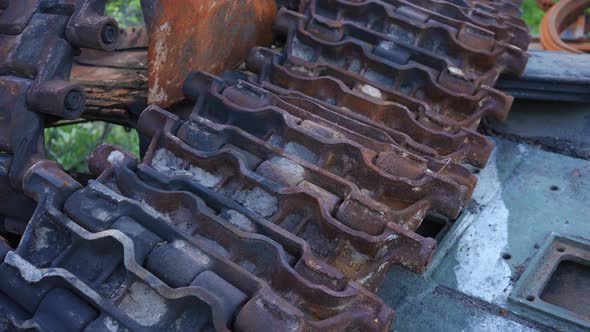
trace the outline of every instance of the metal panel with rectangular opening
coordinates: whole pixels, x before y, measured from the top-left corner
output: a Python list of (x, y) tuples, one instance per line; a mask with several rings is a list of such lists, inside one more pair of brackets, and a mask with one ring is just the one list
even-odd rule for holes
[(510, 300), (522, 306), (530, 308), (543, 314), (552, 316), (575, 323), (583, 327), (590, 328), (590, 241), (575, 238), (552, 233), (528, 266), (510, 296)]

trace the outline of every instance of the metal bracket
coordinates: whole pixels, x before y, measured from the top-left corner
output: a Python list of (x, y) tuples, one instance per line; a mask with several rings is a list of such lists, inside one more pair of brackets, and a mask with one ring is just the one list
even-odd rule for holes
[[(590, 328), (590, 314), (579, 312), (586, 306), (582, 304), (585, 298), (584, 294), (575, 295), (578, 291), (583, 291), (583, 287), (573, 280), (571, 274), (564, 283), (563, 272), (561, 278), (557, 295), (548, 294), (551, 290), (552, 278), (556, 277), (561, 263), (570, 262), (584, 266), (590, 266), (590, 241), (560, 235), (552, 232), (548, 239), (533, 259), (516, 285), (509, 298), (513, 302), (551, 316), (578, 324), (586, 328)], [(577, 280), (583, 277), (586, 281), (590, 276), (577, 274)]]

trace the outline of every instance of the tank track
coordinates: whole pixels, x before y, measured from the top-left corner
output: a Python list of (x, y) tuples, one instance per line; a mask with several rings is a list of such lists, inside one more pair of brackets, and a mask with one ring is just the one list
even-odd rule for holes
[(84, 91), (68, 81), (74, 54), (82, 47), (110, 51), (117, 41), (117, 22), (103, 15), (105, 0), (0, 0), (0, 187), (0, 231), (23, 236), (16, 248), (0, 240), (0, 326), (8, 330), (74, 331), (196, 330), (387, 331), (395, 313), (373, 294), (392, 265), (420, 273), (426, 269), (438, 242), (420, 231), (426, 220), (454, 220), (468, 203), (477, 181), (470, 169), (485, 166), (494, 144), (476, 131), (482, 117), (506, 118), (513, 99), (492, 87), (501, 73), (520, 75), (527, 61), (528, 30), (520, 18), (519, 0), (383, 0), (304, 0), (286, 3), (275, 19), (277, 48), (254, 47), (245, 61), (245, 70), (228, 71), (219, 77), (201, 71), (188, 74), (183, 88), (186, 101), (167, 110), (151, 105), (142, 112), (136, 127), (151, 143), (141, 160), (115, 146), (101, 145), (88, 161), (95, 180), (82, 185), (44, 156), (43, 127), (53, 121), (84, 116)]

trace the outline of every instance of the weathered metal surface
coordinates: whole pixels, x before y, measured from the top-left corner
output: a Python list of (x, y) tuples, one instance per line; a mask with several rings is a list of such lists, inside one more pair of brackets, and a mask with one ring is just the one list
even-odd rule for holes
[[(544, 150), (568, 155), (577, 158), (590, 160), (590, 103), (565, 103), (557, 101), (533, 101), (523, 100), (515, 103), (513, 110), (505, 123), (492, 120), (487, 120), (481, 128), (490, 135), (519, 141), (536, 146)], [(539, 123), (551, 123), (551, 127), (539, 126)]]
[(469, 25), (491, 32), (494, 38), (515, 46), (522, 50), (526, 50), (530, 41), (530, 36), (525, 22), (516, 17), (500, 15), (496, 15), (480, 10), (483, 6), (475, 1), (471, 3), (478, 4), (479, 8), (474, 8), (468, 5), (436, 0), (415, 0), (411, 1), (401, 0), (384, 0), (388, 3), (397, 8), (406, 8), (412, 12), (423, 12), (430, 16), (443, 16), (447, 22), (455, 22), (462, 26)]
[(0, 153), (0, 232), (4, 235), (18, 235), (22, 234), (27, 223), (31, 217), (35, 208), (35, 202), (17, 190), (13, 189), (10, 183), (9, 176), (9, 172), (12, 162), (12, 157), (4, 153)]
[[(396, 310), (396, 318), (391, 330), (404, 331), (512, 331), (545, 332), (561, 331), (584, 332), (589, 330), (574, 323), (515, 303), (508, 298), (526, 270), (532, 267), (552, 231), (577, 239), (590, 239), (588, 199), (590, 199), (590, 161), (573, 158), (567, 155), (541, 151), (536, 146), (495, 138), (496, 148), (488, 166), (478, 174), (479, 183), (474, 194), (474, 201), (439, 243), (437, 253), (425, 274), (419, 275), (393, 267), (378, 292), (379, 296)], [(562, 286), (576, 290), (560, 293), (565, 297), (580, 302), (580, 309), (586, 298), (582, 298), (583, 286), (581, 280), (574, 282), (563, 282)], [(534, 112), (528, 111), (528, 121), (535, 123), (540, 131), (551, 121), (543, 118), (539, 120)], [(508, 120), (513, 125), (525, 118)]]
[[(119, 31), (114, 20), (100, 15), (105, 1), (66, 0), (53, 2), (13, 1), (0, 13), (0, 87), (4, 112), (0, 120), (0, 179), (29, 197), (3, 194), (17, 204), (38, 204), (19, 245), (13, 250), (0, 242), (0, 301), (9, 309), (2, 311), (18, 329), (48, 327), (58, 330), (102, 329), (112, 327), (184, 330), (188, 327), (223, 330), (387, 330), (394, 312), (374, 295), (391, 265), (422, 273), (433, 257), (438, 231), (459, 215), (472, 195), (477, 180), (461, 163), (485, 166), (493, 144), (474, 130), (484, 115), (504, 119), (513, 99), (491, 88), (500, 72), (521, 73), (528, 36), (512, 1), (488, 1), (394, 0), (357, 3), (343, 0), (299, 2), (299, 13), (282, 9), (275, 22), (277, 36), (287, 37), (282, 52), (259, 47), (251, 52), (246, 65), (260, 76), (233, 71), (220, 78), (199, 72), (183, 77), (195, 68), (217, 74), (242, 62), (251, 46), (270, 43), (274, 1), (143, 1), (149, 39), (150, 102), (166, 106), (187, 98), (168, 112), (156, 106), (147, 107), (139, 119), (139, 130), (152, 140), (141, 164), (128, 153), (112, 146), (101, 146), (90, 159), (90, 169), (97, 178), (83, 188), (55, 164), (44, 160), (43, 127), (57, 118), (77, 118), (84, 110), (84, 95), (80, 87), (68, 82), (73, 56), (80, 47), (102, 51), (115, 49)], [(1, 227), (28, 218), (27, 214), (0, 211)], [(80, 61), (99, 65), (96, 52), (86, 51)], [(143, 39), (128, 37), (124, 49)], [(75, 312), (74, 319), (62, 319), (64, 312)], [(365, 11), (365, 20), (353, 10)], [(434, 45), (420, 43), (429, 37)], [(117, 64), (127, 59), (111, 57)]]
[[(335, 24), (320, 20), (316, 15), (310, 17), (291, 11), (281, 9), (276, 20), (276, 25), (281, 32), (287, 34), (296, 26), (301, 35), (295, 36), (294, 42), (306, 44), (305, 40), (312, 36), (343, 49), (350, 48), (351, 44), (363, 48), (365, 52), (376, 56), (391, 67), (395, 67), (396, 71), (387, 74), (394, 80), (399, 81), (400, 86), (406, 85), (402, 76), (408, 76), (407, 80), (411, 80), (414, 75), (403, 70), (403, 65), (418, 71), (422, 71), (426, 73), (434, 84), (443, 88), (443, 93), (465, 95), (487, 96), (498, 99), (499, 92), (481, 84), (493, 82), (497, 79), (498, 73), (492, 72), (491, 76), (486, 73), (472, 74), (470, 75), (449, 65), (445, 58), (428, 52), (423, 52), (406, 43), (398, 41), (387, 36), (380, 36), (376, 34), (366, 34), (370, 31), (361, 29), (354, 25), (340, 27), (340, 23)], [(294, 45), (292, 52), (296, 52), (298, 56), (306, 57), (306, 47), (312, 48), (314, 45), (302, 45), (301, 49)], [(364, 65), (368, 62), (362, 58), (360, 62), (361, 67), (367, 67), (367, 71), (376, 70), (373, 65)], [(425, 88), (417, 87), (417, 94), (430, 88), (426, 86)]]
[(519, 280), (510, 296), (511, 300), (523, 306), (529, 307), (539, 311), (574, 323), (586, 328), (590, 328), (590, 274), (588, 270), (590, 263), (590, 241), (581, 240), (552, 233), (538, 253), (529, 264), (528, 268)]
[[(311, 117), (311, 112), (299, 117), (276, 106), (255, 104), (264, 96), (253, 89), (249, 89), (240, 82), (234, 87), (226, 88), (223, 81), (217, 78), (198, 73), (190, 75), (184, 91), (196, 97), (196, 106), (189, 117), (196, 123), (204, 123), (211, 136), (215, 136), (214, 132), (236, 131), (235, 138), (219, 138), (215, 146), (223, 146), (222, 140), (233, 141), (224, 144), (243, 145), (242, 150), (255, 154), (256, 145), (265, 141), (267, 147), (274, 147), (298, 162), (313, 165), (325, 172), (347, 180), (363, 191), (369, 193), (367, 197), (387, 205), (393, 211), (410, 207), (417, 203), (427, 209), (455, 218), (458, 214), (461, 206), (465, 205), (468, 200), (468, 194), (473, 188), (461, 186), (440, 175), (434, 170), (430, 170), (416, 159), (412, 159), (403, 149), (381, 151), (365, 147), (359, 144), (359, 140), (338, 132), (338, 127), (317, 117)], [(410, 208), (405, 220), (415, 216), (416, 210)], [(317, 175), (318, 181), (322, 184), (321, 176)], [(390, 213), (381, 210), (386, 216)], [(191, 87), (200, 87), (197, 91)], [(252, 141), (246, 144), (246, 140)]]
[[(318, 256), (348, 277), (372, 289), (378, 285), (389, 265), (396, 264), (415, 271), (422, 271), (429, 260), (435, 245), (435, 241), (421, 237), (406, 228), (415, 229), (421, 220), (426, 201), (420, 202), (399, 212), (389, 210), (387, 205), (377, 202), (348, 181), (323, 171), (313, 164), (299, 160), (279, 149), (263, 143), (251, 136), (239, 135), (239, 129), (220, 131), (223, 126), (213, 124), (194, 113), (189, 121), (182, 121), (175, 116), (153, 106), (145, 111), (140, 119), (139, 128), (142, 133), (152, 137), (152, 144), (145, 158), (145, 167), (160, 172), (161, 181), (174, 184), (181, 190), (202, 186), (210, 189), (227, 201), (252, 215), (267, 219), (305, 240)], [(291, 143), (291, 149), (306, 151), (311, 145), (303, 146)], [(274, 135), (277, 140), (290, 137)]]
[[(50, 162), (41, 162), (35, 165), (26, 176), (24, 187), (28, 194), (40, 203), (18, 249), (5, 253), (0, 269), (0, 290), (12, 299), (6, 304), (20, 309), (8, 312), (8, 317), (17, 328), (53, 326), (55, 330), (105, 329), (114, 325), (121, 329), (220, 330), (256, 330), (269, 327), (278, 331), (341, 330), (363, 329), (386, 331), (394, 314), (376, 296), (354, 283), (347, 281), (311, 255), (305, 243), (287, 236), (271, 224), (258, 225), (240, 213), (228, 208), (219, 211), (220, 202), (207, 197), (203, 199), (186, 191), (164, 190), (145, 182), (132, 171), (136, 163), (122, 152), (109, 146), (102, 146), (93, 157), (94, 171), (104, 171), (99, 178), (83, 188)], [(76, 312), (75, 319), (61, 319), (63, 313)]]
[[(471, 80), (490, 83), (494, 81), (500, 72), (521, 73), (526, 63), (526, 53), (502, 42), (494, 41), (492, 46), (488, 48), (482, 48), (476, 43), (469, 43), (470, 39), (462, 40), (457, 38), (456, 30), (449, 26), (431, 21), (423, 22), (413, 20), (395, 11), (381, 2), (370, 2), (354, 3), (346, 1), (334, 0), (326, 1), (310, 0), (304, 11), (312, 14), (306, 28), (311, 31), (316, 25), (318, 32), (328, 37), (328, 31), (322, 31), (328, 23), (333, 31), (337, 27), (337, 33), (332, 33), (332, 38), (336, 37), (340, 38), (344, 35), (352, 36), (356, 35), (368, 42), (369, 30), (382, 46), (401, 48), (398, 52), (413, 53), (419, 51), (421, 56), (427, 58), (436, 58), (450, 69), (459, 74), (461, 70), (464, 76)], [(387, 50), (381, 47), (381, 53)]]
[(193, 70), (203, 70), (218, 74), (225, 70), (234, 68), (241, 63), (251, 47), (258, 45), (270, 45), (272, 41), (271, 25), (276, 11), (275, 0), (249, 0), (245, 1), (227, 0), (209, 2), (205, 1), (183, 0), (179, 1), (149, 0), (142, 0), (143, 12), (149, 35), (149, 79), (150, 91), (148, 97), (149, 103), (167, 107), (183, 99), (182, 88), (185, 74)]
[[(327, 42), (304, 31), (298, 24), (294, 22), (289, 28), (288, 37), (283, 56), (277, 60), (292, 71), (309, 77), (332, 76), (346, 82), (349, 87), (360, 91), (374, 98), (400, 103), (411, 110), (425, 114), (423, 122), (440, 127), (465, 127), (476, 128), (482, 116), (491, 115), (501, 118), (505, 117), (511, 105), (512, 98), (484, 86), (481, 90), (462, 93), (454, 92), (437, 81), (438, 77), (430, 67), (425, 67), (409, 60), (409, 53), (397, 63), (390, 61), (384, 61), (374, 55), (369, 47), (359, 42), (351, 41), (336, 43)], [(249, 68), (261, 73), (266, 57), (274, 52), (260, 48), (258, 53), (251, 53), (248, 63)], [(449, 74), (449, 81), (454, 77)]]
[[(380, 160), (392, 159), (388, 163), (378, 163), (386, 169), (408, 179), (415, 179), (428, 178), (433, 174), (440, 175), (466, 187), (470, 194), (476, 184), (470, 171), (456, 164), (446, 162), (455, 159), (453, 154), (445, 155), (438, 160), (429, 156), (427, 152), (433, 150), (428, 146), (419, 144), (403, 132), (398, 132), (388, 127), (376, 125), (370, 122), (363, 123), (363, 118), (352, 116), (331, 104), (309, 96), (322, 91), (314, 91), (314, 84), (308, 84), (310, 95), (306, 95), (295, 91), (282, 89), (270, 84), (256, 85), (250, 83), (251, 77), (234, 72), (224, 74), (223, 89), (224, 98), (236, 104), (240, 104), (255, 109), (261, 109), (275, 107), (307, 122), (302, 126), (314, 131), (318, 135), (330, 139), (346, 139), (360, 145), (365, 149), (373, 151), (382, 156), (386, 155), (391, 156)], [(376, 113), (378, 105), (366, 100), (359, 99), (358, 107), (372, 110)], [(190, 92), (193, 88), (193, 77), (199, 77), (203, 79), (204, 75), (196, 74), (189, 77), (185, 89), (188, 96), (195, 95)], [(446, 136), (434, 134), (430, 138), (427, 131), (424, 136), (433, 141), (437, 139), (445, 143)], [(392, 108), (394, 112), (399, 110), (398, 116), (410, 120), (407, 110)], [(347, 108), (353, 108), (355, 95), (347, 96)], [(324, 97), (328, 96), (327, 90), (329, 79), (322, 86)], [(395, 122), (394, 116), (384, 115)], [(408, 127), (412, 127), (413, 122), (409, 121)], [(413, 136), (421, 137), (420, 133)], [(309, 125), (312, 121), (316, 125)], [(423, 127), (416, 126), (419, 130)]]
[(100, 14), (104, 11), (105, 1), (97, 1), (93, 0), (56, 2), (20, 1), (6, 2), (6, 8), (0, 14), (0, 104), (0, 150), (11, 155), (12, 159), (9, 175), (10, 182), (14, 190), (20, 191), (22, 175), (33, 158), (44, 158), (43, 126), (46, 120), (56, 117), (74, 119), (80, 116), (85, 108), (85, 96), (81, 86), (68, 81), (73, 57), (77, 47), (87, 47), (101, 49), (111, 49), (117, 40), (118, 28), (113, 20)]
[(540, 51), (528, 51), (531, 55), (526, 69), (521, 77), (516, 77), (504, 76), (498, 81), (497, 88), (513, 96), (518, 99), (545, 100), (564, 102), (575, 102), (586, 103), (590, 102), (590, 55), (586, 54), (566, 54), (562, 52)]
[[(434, 126), (430, 120), (401, 104), (372, 97), (370, 93), (376, 92), (365, 86), (366, 93), (362, 92), (363, 87), (351, 89), (347, 84), (332, 76), (309, 77), (287, 69), (275, 59), (276, 54), (270, 54), (265, 58), (264, 67), (260, 76), (262, 86), (292, 103), (303, 103), (303, 99), (308, 99), (312, 105), (318, 103), (332, 112), (322, 116), (330, 121), (338, 123), (348, 122), (347, 127), (380, 142), (397, 144), (411, 151), (442, 161), (452, 160), (458, 163), (466, 162), (479, 166), (485, 165), (492, 147), (488, 140), (474, 131), (460, 127), (452, 128), (445, 128)], [(260, 49), (254, 49), (252, 56), (258, 56)]]

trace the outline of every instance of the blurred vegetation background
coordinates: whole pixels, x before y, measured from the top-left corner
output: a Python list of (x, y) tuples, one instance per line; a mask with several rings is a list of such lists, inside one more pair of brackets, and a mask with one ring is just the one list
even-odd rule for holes
[[(523, 4), (523, 18), (530, 28), (532, 34), (539, 34), (539, 27), (543, 17), (544, 13), (537, 5), (535, 0), (525, 0)], [(553, 1), (556, 2), (558, 1)]]
[(139, 25), (143, 25), (143, 18), (141, 12), (141, 7), (140, 0), (109, 0), (107, 4), (106, 10), (107, 14), (116, 18), (120, 27), (126, 27)]
[[(65, 169), (78, 172), (87, 172), (87, 159), (97, 146), (104, 143), (116, 144), (139, 156), (139, 140), (135, 130), (116, 125), (97, 122), (89, 122), (46, 129), (45, 138), (49, 158), (55, 160), (63, 165)], [(143, 25), (140, 0), (110, 0), (107, 4), (107, 14), (116, 18), (121, 28), (139, 25)], [(544, 13), (537, 7), (535, 0), (525, 0), (523, 18), (529, 25), (533, 34), (538, 34), (539, 26)]]

